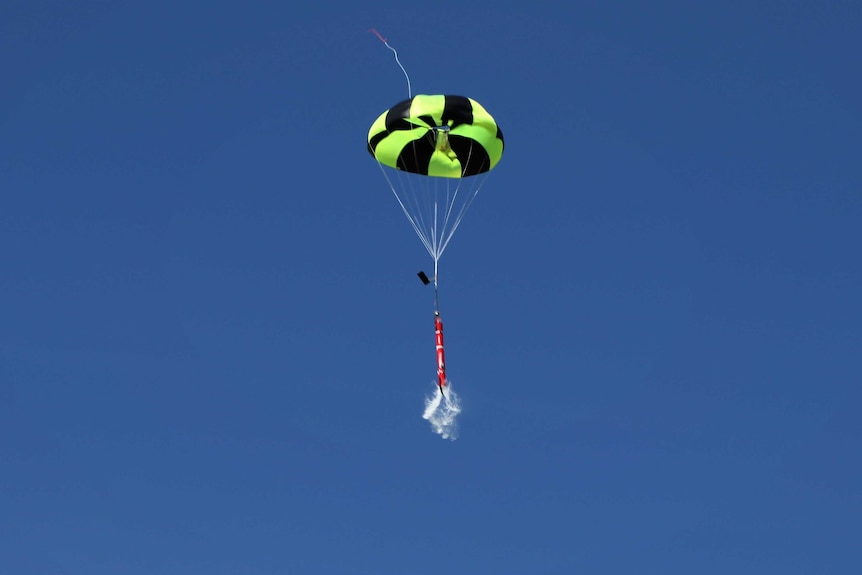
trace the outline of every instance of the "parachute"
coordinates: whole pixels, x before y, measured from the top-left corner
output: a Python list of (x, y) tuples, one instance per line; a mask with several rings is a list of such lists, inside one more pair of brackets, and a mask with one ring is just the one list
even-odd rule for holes
[(385, 179), (420, 240), (434, 261), (434, 284), (436, 289), (438, 262), (465, 214), (481, 188), (487, 175), (500, 161), (504, 147), (503, 134), (493, 117), (475, 100), (463, 96), (443, 95), (417, 95), (393, 106), (381, 114), (372, 125), (368, 134), (368, 151), (378, 162)]

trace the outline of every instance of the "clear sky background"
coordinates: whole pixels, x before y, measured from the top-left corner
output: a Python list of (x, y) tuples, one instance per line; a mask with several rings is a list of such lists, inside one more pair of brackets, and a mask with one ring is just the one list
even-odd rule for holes
[[(862, 357), (862, 107), (862, 4), (856, 1), (720, 2), (173, 2), (4, 0), (0, 6), (0, 571), (9, 575), (315, 574), (328, 575), (856, 573), (862, 563), (862, 426), (859, 416)], [(435, 377), (432, 294), (414, 275), (430, 263), (366, 149), (366, 132), (378, 114), (407, 96), (404, 76), (369, 27), (377, 27), (397, 49), (418, 93), (455, 93), (476, 98), (499, 120), (507, 148), (442, 260), (441, 293), (449, 374), (464, 403), (458, 441), (443, 441), (420, 416)]]

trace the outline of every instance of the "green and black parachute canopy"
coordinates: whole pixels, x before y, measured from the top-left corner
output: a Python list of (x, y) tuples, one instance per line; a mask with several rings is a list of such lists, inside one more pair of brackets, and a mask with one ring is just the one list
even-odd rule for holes
[(451, 178), (463, 178), (487, 172), (495, 167), (501, 158), (505, 146), (502, 132), (492, 116), (475, 100), (463, 96), (443, 95), (417, 95), (395, 105), (380, 115), (370, 128), (368, 136), (368, 151), (383, 165), (408, 172), (432, 177)]

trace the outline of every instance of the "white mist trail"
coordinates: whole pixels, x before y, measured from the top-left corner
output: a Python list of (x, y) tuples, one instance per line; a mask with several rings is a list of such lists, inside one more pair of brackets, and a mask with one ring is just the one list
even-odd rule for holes
[(455, 440), (458, 432), (456, 419), (461, 410), (461, 404), (460, 399), (452, 389), (451, 382), (447, 383), (444, 397), (435, 383), (433, 391), (425, 399), (425, 407), (422, 418), (430, 422), (433, 431), (444, 439)]

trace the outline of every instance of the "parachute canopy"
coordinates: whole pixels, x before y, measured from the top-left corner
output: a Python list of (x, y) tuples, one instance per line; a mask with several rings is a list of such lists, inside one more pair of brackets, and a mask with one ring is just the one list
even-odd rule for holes
[(411, 173), (444, 178), (462, 178), (487, 172), (496, 166), (502, 156), (504, 145), (503, 135), (492, 116), (476, 101), (467, 97), (447, 95), (417, 95), (394, 106), (379, 116), (371, 127), (368, 136), (368, 150), (381, 164)]

